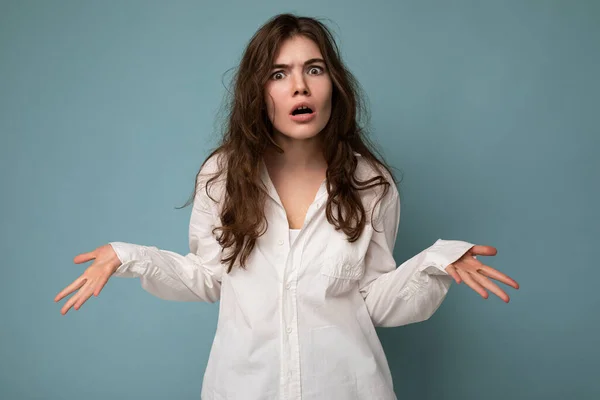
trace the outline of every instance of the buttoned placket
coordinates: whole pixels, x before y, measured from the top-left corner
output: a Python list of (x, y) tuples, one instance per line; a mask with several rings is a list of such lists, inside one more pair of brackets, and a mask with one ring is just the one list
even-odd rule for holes
[[(281, 399), (292, 400), (301, 399), (301, 378), (298, 327), (297, 288), (298, 269), (301, 264), (303, 252), (307, 236), (304, 232), (317, 211), (321, 205), (320, 201), (315, 200), (309, 208), (302, 228), (293, 244), (287, 243), (287, 254), (282, 283), (281, 300), (282, 298), (281, 311), (282, 338), (281, 377)], [(289, 229), (285, 236), (289, 238)], [(320, 198), (319, 193), (315, 198)]]
[(280, 399), (291, 400), (301, 399), (301, 384), (300, 355), (298, 331), (297, 296), (297, 288), (298, 268), (301, 264), (302, 254), (307, 236), (304, 232), (322, 204), (321, 197), (326, 193), (325, 180), (321, 185), (314, 199), (307, 212), (304, 223), (294, 243), (290, 246), (289, 237), (289, 226), (285, 209), (268, 174), (265, 163), (263, 165), (262, 179), (272, 200), (280, 207), (280, 213), (274, 213), (283, 216), (285, 224), (275, 224), (271, 226), (286, 226), (286, 231), (281, 233), (277, 242), (280, 252), (285, 252), (285, 259), (282, 283), (280, 294), (281, 303), (280, 308), (281, 343), (280, 394)]

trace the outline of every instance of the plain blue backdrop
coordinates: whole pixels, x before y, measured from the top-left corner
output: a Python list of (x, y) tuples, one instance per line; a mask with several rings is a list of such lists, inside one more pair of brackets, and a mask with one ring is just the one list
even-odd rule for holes
[(0, 172), (1, 182), (0, 399), (198, 399), (217, 318), (218, 304), (166, 302), (147, 294), (135, 279), (112, 279), (99, 297), (63, 317), (52, 298), (88, 266), (73, 264), (73, 257), (111, 241), (126, 241), (186, 253), (189, 208), (178, 210), (192, 192), (195, 173), (215, 142), (219, 124), (218, 114), (230, 73), (251, 35), (272, 16), (285, 11), (323, 18), (335, 33), (344, 58), (368, 95), (373, 139), (383, 148), (387, 161), (401, 172), (402, 215), (395, 255), (398, 265), (442, 237), (496, 246), (499, 254), (484, 261), (519, 281), (521, 290), (506, 289), (512, 300), (507, 305), (493, 295), (486, 301), (465, 285), (453, 285), (445, 302), (431, 319), (419, 324), (378, 330), (392, 369), (399, 399), (600, 399), (598, 265), (600, 169), (599, 141), (600, 2), (590, 1), (284, 1), (21, 1), (0, 1)]

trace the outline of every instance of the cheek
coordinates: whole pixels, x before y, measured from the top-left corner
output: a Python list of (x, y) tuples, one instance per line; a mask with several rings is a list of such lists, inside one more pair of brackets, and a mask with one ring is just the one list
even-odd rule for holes
[(322, 82), (321, 83), (318, 87), (319, 97), (323, 100), (323, 104), (331, 104), (332, 92), (333, 85), (332, 84), (332, 80), (328, 79), (326, 81)]
[(331, 112), (332, 102), (332, 86), (330, 85), (325, 88), (325, 89), (322, 95), (324, 99), (323, 103), (324, 105), (324, 109), (330, 113)]

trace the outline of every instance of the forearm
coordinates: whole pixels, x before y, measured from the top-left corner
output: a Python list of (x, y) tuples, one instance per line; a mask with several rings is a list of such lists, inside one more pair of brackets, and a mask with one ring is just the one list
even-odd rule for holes
[(110, 244), (123, 264), (115, 271), (114, 276), (121, 277), (139, 277), (143, 288), (150, 293), (162, 299), (178, 301), (196, 301), (215, 302), (220, 298), (220, 264), (216, 265), (207, 263), (201, 256), (191, 253), (184, 255), (150, 246), (145, 246), (119, 242), (111, 242)]
[(423, 321), (429, 319), (439, 307), (446, 296), (453, 280), (444, 270), (448, 265), (463, 256), (473, 245), (467, 242), (457, 241), (448, 241), (439, 239), (434, 245), (411, 258), (392, 271), (383, 274), (373, 281), (363, 290), (365, 302), (373, 321), (374, 325), (388, 327), (399, 326)]

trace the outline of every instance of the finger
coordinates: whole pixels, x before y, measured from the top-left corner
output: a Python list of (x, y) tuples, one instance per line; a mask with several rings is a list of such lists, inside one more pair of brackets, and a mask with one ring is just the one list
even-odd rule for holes
[(66, 315), (70, 309), (77, 300), (79, 295), (79, 292), (69, 298), (65, 303), (61, 309), (61, 313), (62, 315)]
[[(69, 310), (79, 299), (84, 289), (82, 287), (77, 293), (70, 297), (64, 305), (61, 310), (61, 314), (65, 315)], [(88, 281), (87, 280), (83, 282), (84, 284)]]
[(453, 277), (457, 284), (459, 284), (461, 283), (461, 279), (457, 272), (455, 267), (451, 264), (444, 270)]
[(519, 289), (519, 285), (516, 281), (505, 274), (489, 266), (482, 263), (474, 257), (466, 257), (462, 258), (454, 264), (460, 265), (460, 269), (468, 271), (472, 274), (479, 273), (485, 276), (499, 281), (516, 289)]
[(489, 256), (493, 256), (497, 255), (497, 250), (496, 248), (492, 246), (480, 245), (474, 245), (469, 251), (470, 254), (475, 256), (478, 255)]
[(470, 273), (466, 271), (459, 269), (457, 269), (457, 271), (460, 276), (466, 284), (479, 294), (485, 299), (487, 299), (489, 295), (481, 285), (479, 284), (472, 278)]
[(96, 252), (95, 250), (90, 252), (79, 254), (73, 258), (74, 263), (79, 264), (84, 263), (96, 258)]
[(78, 278), (56, 295), (54, 301), (57, 302), (64, 298), (65, 297), (69, 294), (80, 288), (85, 283), (85, 279), (81, 276)]
[(485, 265), (481, 265), (481, 266), (477, 268), (477, 271), (483, 275), (501, 282), (516, 289), (519, 289), (519, 284), (515, 280), (511, 278), (507, 275), (489, 266)]
[(493, 282), (486, 277), (478, 273), (472, 273), (471, 276), (475, 281), (488, 290), (499, 297), (503, 301), (507, 304), (510, 300), (509, 296), (499, 287)]
[(90, 283), (80, 290), (78, 298), (73, 307), (75, 310), (79, 310), (84, 303), (91, 297), (94, 291), (94, 287), (93, 283)]

